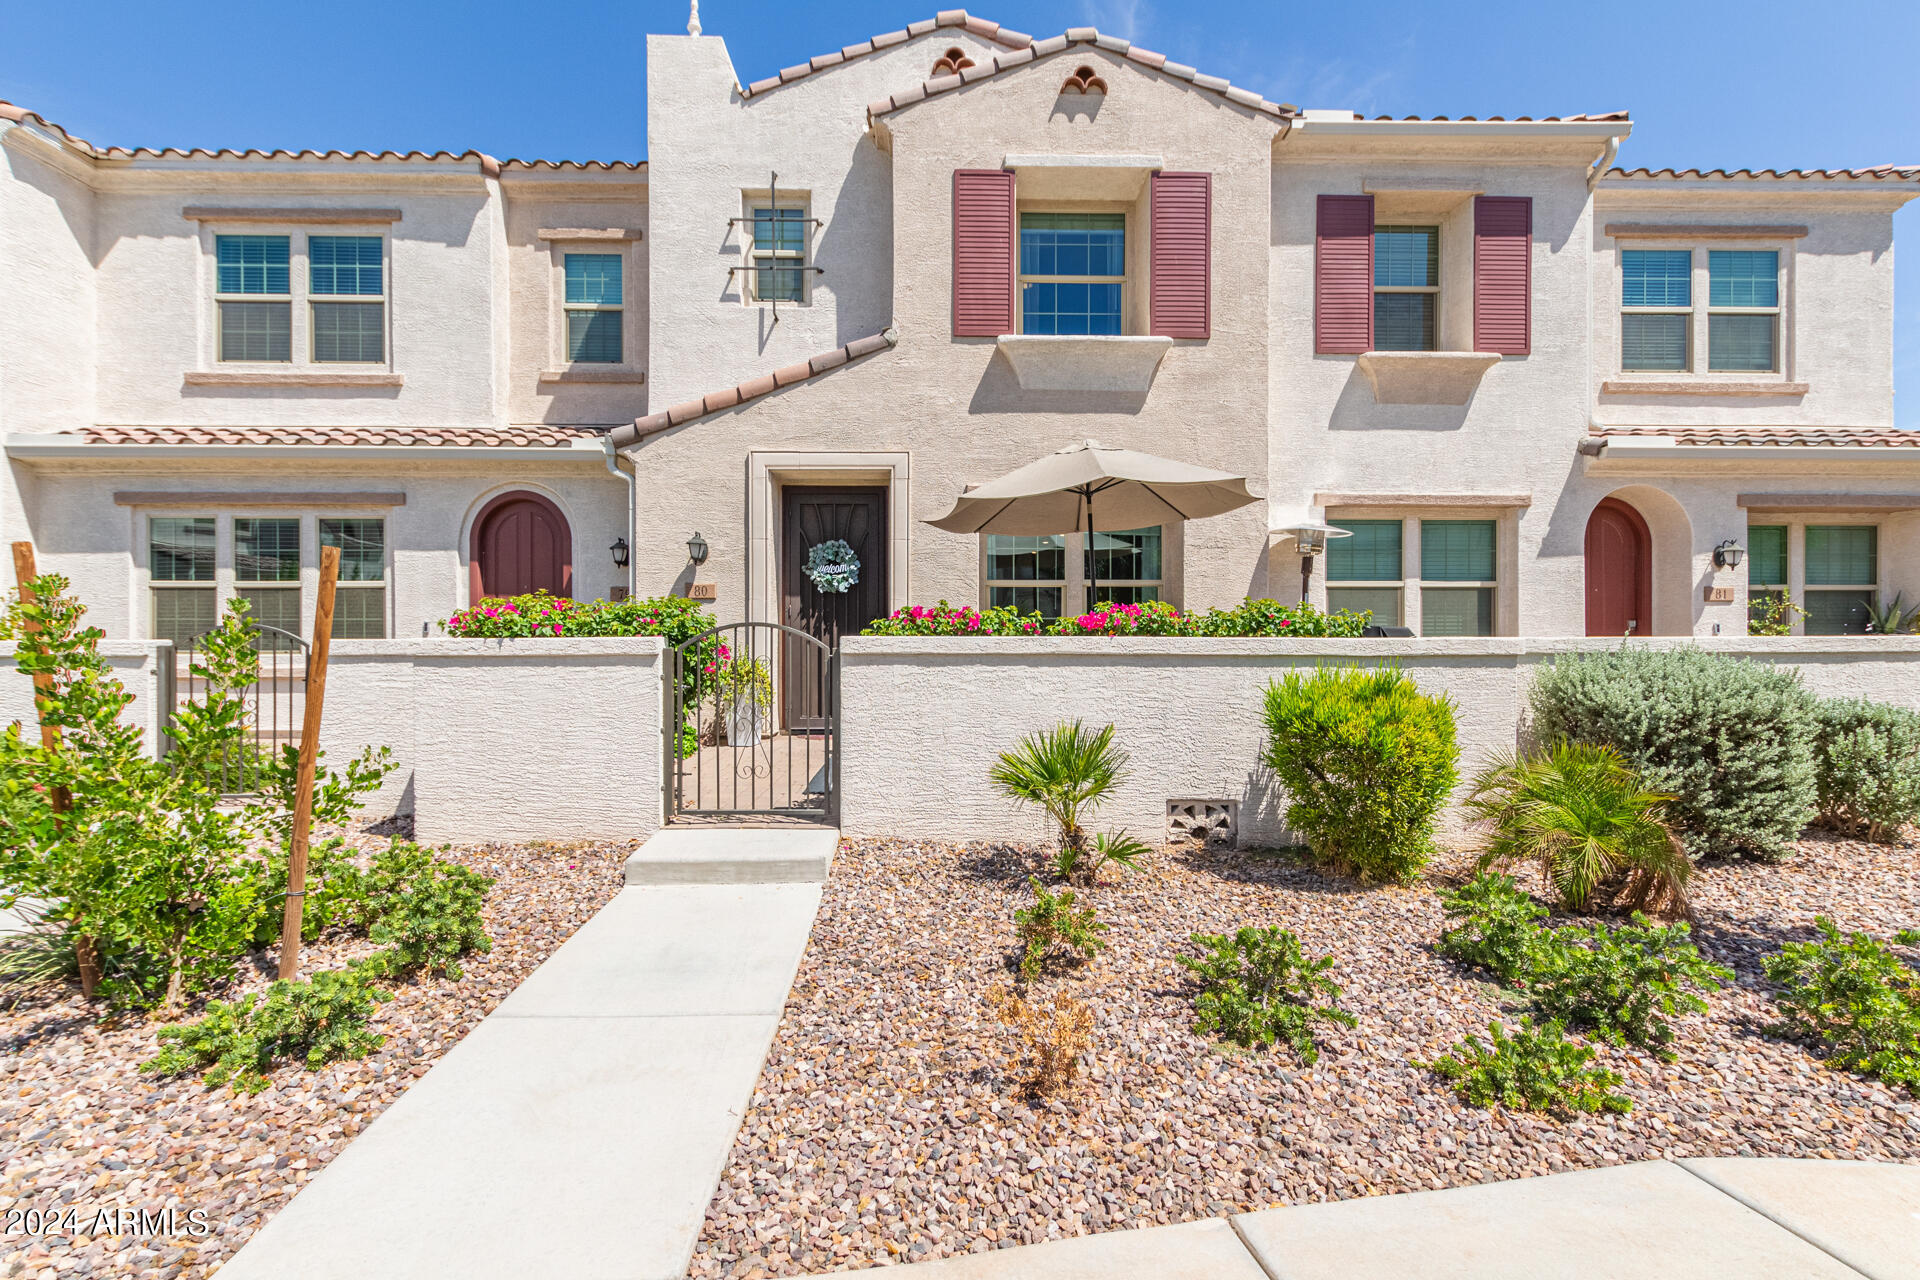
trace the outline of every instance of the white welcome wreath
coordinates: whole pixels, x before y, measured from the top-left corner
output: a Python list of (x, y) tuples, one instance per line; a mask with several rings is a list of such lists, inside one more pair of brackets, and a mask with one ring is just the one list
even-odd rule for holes
[(852, 547), (845, 540), (835, 539), (813, 545), (808, 554), (804, 571), (817, 589), (825, 593), (845, 593), (859, 581), (860, 562)]

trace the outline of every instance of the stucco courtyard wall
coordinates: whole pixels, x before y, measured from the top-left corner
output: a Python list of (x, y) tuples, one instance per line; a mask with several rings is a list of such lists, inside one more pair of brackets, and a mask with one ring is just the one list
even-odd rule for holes
[[(99, 649), (117, 679), (134, 699), (122, 717), (141, 728), (148, 750), (152, 752), (164, 725), (162, 679), (174, 646), (168, 641), (110, 642), (102, 642)], [(29, 737), (37, 733), (38, 716), (35, 707), (31, 679), (19, 671), (15, 661), (16, 643), (0, 641), (0, 728), (18, 722)]]
[[(1242, 844), (1289, 843), (1283, 816), (1287, 801), (1259, 759), (1264, 745), (1263, 692), (1284, 671), (1323, 664), (1398, 665), (1425, 691), (1447, 694), (1454, 701), (1463, 778), (1522, 739), (1528, 691), (1538, 668), (1562, 653), (1599, 651), (1619, 644), (1610, 640), (1500, 639), (1380, 641), (1113, 639), (952, 639), (862, 637), (846, 640), (842, 653), (841, 823), (844, 834), (952, 840), (1044, 838), (1045, 818), (998, 797), (986, 779), (992, 762), (1024, 734), (1072, 719), (1117, 726), (1117, 743), (1133, 757), (1130, 774), (1098, 816), (1098, 828), (1123, 827), (1150, 841), (1163, 838), (1168, 800), (1237, 801)], [(1823, 696), (1863, 696), (1920, 710), (1920, 641), (1866, 639), (1752, 639), (1741, 637), (1700, 647), (1799, 667), (1809, 687)]]

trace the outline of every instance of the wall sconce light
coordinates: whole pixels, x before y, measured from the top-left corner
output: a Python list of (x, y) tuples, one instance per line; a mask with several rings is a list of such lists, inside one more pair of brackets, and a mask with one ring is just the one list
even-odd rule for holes
[(696, 566), (703, 564), (707, 558), (709, 549), (708, 544), (697, 530), (686, 543), (690, 562)]
[(630, 553), (628, 544), (624, 538), (617, 538), (609, 549), (614, 563), (617, 568), (626, 568), (629, 563)]
[(1279, 531), (1293, 538), (1301, 555), (1301, 598), (1304, 603), (1308, 598), (1314, 558), (1325, 552), (1329, 539), (1350, 536), (1351, 531), (1318, 521), (1308, 520)]
[(1735, 569), (1741, 564), (1746, 553), (1745, 548), (1734, 539), (1726, 539), (1716, 546), (1713, 552), (1713, 560), (1716, 567), (1730, 569)]

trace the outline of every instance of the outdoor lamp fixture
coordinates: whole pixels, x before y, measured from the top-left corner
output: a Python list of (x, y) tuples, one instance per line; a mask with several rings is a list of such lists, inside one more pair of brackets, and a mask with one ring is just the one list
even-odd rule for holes
[(1745, 549), (1736, 540), (1728, 539), (1718, 544), (1713, 550), (1713, 561), (1716, 567), (1734, 569), (1741, 564), (1746, 553)]
[(616, 539), (609, 549), (614, 563), (617, 568), (626, 568), (629, 563), (629, 546), (625, 539), (621, 537)]
[(1279, 531), (1293, 538), (1301, 555), (1301, 597), (1303, 604), (1308, 598), (1314, 559), (1325, 552), (1329, 539), (1350, 536), (1352, 532), (1323, 522), (1308, 520)]
[(708, 544), (696, 530), (687, 543), (690, 562), (696, 566), (703, 564), (707, 558), (709, 549)]

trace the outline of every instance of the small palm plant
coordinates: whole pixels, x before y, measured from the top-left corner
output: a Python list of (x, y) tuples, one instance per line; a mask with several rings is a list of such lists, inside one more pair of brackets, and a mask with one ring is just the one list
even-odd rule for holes
[(1540, 756), (1499, 759), (1479, 774), (1464, 808), (1490, 826), (1491, 836), (1479, 867), (1533, 860), (1565, 908), (1583, 912), (1598, 906), (1622, 906), (1635, 910), (1684, 913), (1691, 862), (1663, 818), (1664, 805), (1671, 797), (1645, 790), (1634, 768), (1611, 746), (1560, 742)]
[(988, 774), (996, 789), (1015, 801), (1040, 807), (1058, 828), (1061, 850), (1055, 866), (1069, 880), (1081, 869), (1087, 844), (1085, 821), (1123, 779), (1129, 756), (1114, 745), (1115, 725), (1092, 730), (1077, 720), (1026, 736), (1012, 751), (1003, 752)]

